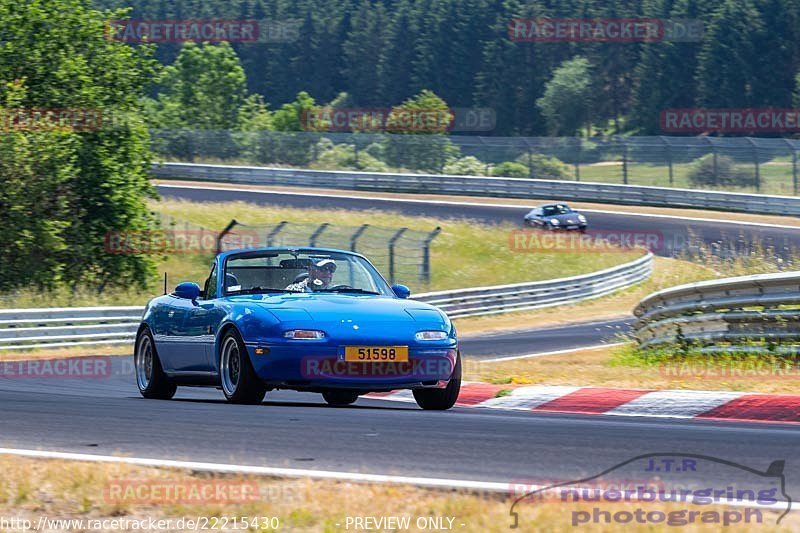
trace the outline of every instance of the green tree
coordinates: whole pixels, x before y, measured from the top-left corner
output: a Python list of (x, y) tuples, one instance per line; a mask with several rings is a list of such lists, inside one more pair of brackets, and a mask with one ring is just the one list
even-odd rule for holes
[(158, 127), (176, 128), (185, 127), (197, 129), (233, 129), (237, 125), (239, 109), (243, 104), (247, 95), (246, 76), (236, 53), (228, 43), (198, 45), (190, 42), (185, 44), (174, 63), (165, 68), (158, 81), (160, 91), (157, 99), (159, 110), (152, 123)]
[(460, 151), (445, 135), (449, 126), (452, 115), (446, 102), (430, 90), (423, 90), (422, 92), (392, 109), (387, 118), (386, 127), (391, 134), (386, 137), (385, 154), (390, 166), (433, 172), (441, 172), (449, 160), (458, 157)]
[(589, 62), (584, 57), (577, 57), (565, 62), (555, 70), (551, 79), (546, 86), (544, 94), (536, 103), (546, 119), (550, 132), (555, 135), (574, 135), (582, 125), (588, 123), (592, 89), (592, 80)]
[(752, 0), (726, 0), (713, 16), (706, 33), (706, 37), (699, 59), (697, 78), (698, 104), (710, 107), (749, 107), (756, 103), (758, 96), (753, 91), (753, 79), (762, 51), (756, 50), (753, 45), (753, 35), (765, 31), (763, 19)]
[(107, 253), (105, 240), (115, 232), (148, 229), (153, 223), (145, 200), (156, 193), (148, 181), (150, 164), (149, 137), (141, 116), (141, 99), (156, 70), (150, 46), (135, 48), (107, 37), (107, 21), (125, 16), (125, 12), (103, 12), (93, 8), (88, 0), (0, 0), (0, 31), (4, 41), (0, 47), (0, 103), (8, 109), (28, 110), (46, 108), (71, 109), (75, 114), (100, 116), (103, 120), (77, 128), (74, 124), (32, 129), (24, 127), (4, 128), (0, 161), (0, 219), (3, 223), (0, 263), (3, 270), (2, 289), (33, 284), (44, 287), (63, 282), (74, 286), (89, 282), (101, 290), (108, 284), (147, 284), (154, 265), (147, 255)]

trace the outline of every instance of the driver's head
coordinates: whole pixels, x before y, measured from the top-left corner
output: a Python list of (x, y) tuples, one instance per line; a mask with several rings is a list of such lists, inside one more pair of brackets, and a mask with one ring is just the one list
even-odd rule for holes
[(337, 267), (335, 262), (331, 259), (324, 259), (313, 262), (309, 268), (309, 277), (311, 288), (325, 288), (330, 284)]

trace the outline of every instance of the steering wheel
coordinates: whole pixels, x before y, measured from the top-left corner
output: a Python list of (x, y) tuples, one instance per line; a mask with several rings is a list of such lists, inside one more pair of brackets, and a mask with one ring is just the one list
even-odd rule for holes
[(326, 290), (332, 290), (349, 289), (353, 289), (353, 287), (345, 284), (341, 284), (343, 285), (338, 285), (331, 287), (330, 287)]

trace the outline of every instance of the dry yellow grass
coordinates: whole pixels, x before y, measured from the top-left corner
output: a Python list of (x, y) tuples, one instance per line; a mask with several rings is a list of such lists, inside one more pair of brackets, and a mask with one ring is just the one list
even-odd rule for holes
[[(468, 532), (498, 532), (510, 530), (511, 485), (508, 494), (480, 494), (455, 491), (422, 489), (403, 485), (379, 485), (303, 479), (284, 479), (213, 475), (124, 465), (47, 460), (0, 456), (0, 517), (32, 520), (34, 524), (43, 516), (49, 519), (118, 520), (178, 519), (204, 517), (229, 521), (227, 530), (232, 530), (232, 517), (277, 517), (281, 531), (330, 532), (345, 530), (348, 517), (410, 517), (410, 531), (420, 531), (415, 520), (422, 518), (451, 518), (453, 530)], [(571, 531), (574, 512), (612, 511), (634, 512), (639, 508), (654, 511), (700, 510), (723, 513), (734, 509), (714, 506), (647, 504), (598, 504), (527, 501), (518, 506), (521, 532)], [(162, 494), (182, 488), (204, 490), (222, 488), (230, 501), (177, 501), (173, 498), (150, 498), (159, 487)], [(800, 516), (787, 515), (780, 527), (774, 526), (779, 513), (764, 510), (761, 525), (732, 525), (727, 531), (750, 531), (754, 526), (764, 531), (800, 531)], [(627, 524), (624, 529), (638, 532), (666, 530), (666, 525)], [(687, 525), (681, 528), (687, 531), (718, 531), (720, 526)], [(620, 526), (602, 524), (580, 528), (592, 531), (617, 530)], [(146, 487), (144, 492), (131, 492), (128, 487)], [(246, 493), (257, 496), (255, 501), (240, 496)], [(174, 521), (172, 531), (178, 530)]]
[(473, 360), (464, 365), (465, 380), (526, 385), (552, 385), (666, 390), (713, 390), (742, 391), (775, 394), (800, 394), (800, 374), (794, 372), (790, 377), (776, 378), (746, 371), (746, 367), (736, 363), (709, 360), (703, 367), (690, 367), (694, 372), (687, 372), (688, 368), (679, 364), (666, 366), (657, 365), (629, 364), (631, 345), (577, 350), (563, 354), (492, 363)]
[(35, 359), (57, 359), (73, 357), (87, 357), (110, 356), (131, 355), (133, 352), (132, 341), (131, 344), (115, 345), (106, 345), (84, 346), (53, 348), (45, 348), (33, 350), (14, 350), (0, 351), (0, 360), (7, 361), (21, 361)]

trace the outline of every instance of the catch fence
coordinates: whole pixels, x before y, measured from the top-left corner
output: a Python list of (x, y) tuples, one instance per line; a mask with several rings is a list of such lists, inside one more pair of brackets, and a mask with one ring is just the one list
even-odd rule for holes
[(575, 137), (500, 137), (441, 135), (410, 135), (363, 133), (277, 132), (241, 132), (225, 130), (153, 130), (151, 134), (155, 153), (165, 161), (204, 162), (264, 166), (282, 166), (326, 170), (356, 170), (372, 172), (405, 172), (516, 177), (742, 192), (753, 192), (777, 195), (798, 195), (798, 183), (800, 140), (785, 138), (717, 137), (680, 137), (676, 136), (579, 138)]

